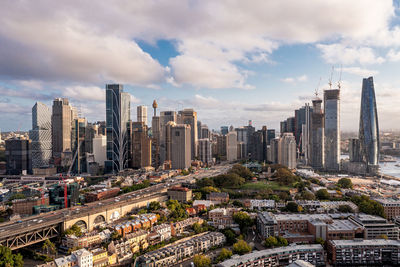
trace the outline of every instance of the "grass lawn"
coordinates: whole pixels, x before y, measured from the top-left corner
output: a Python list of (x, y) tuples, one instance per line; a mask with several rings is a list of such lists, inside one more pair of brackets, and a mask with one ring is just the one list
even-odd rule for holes
[(289, 191), (290, 187), (286, 186), (282, 186), (277, 183), (278, 182), (269, 181), (263, 182), (265, 181), (261, 181), (257, 182), (250, 182), (245, 184), (241, 186), (241, 189), (246, 190), (261, 190), (270, 189), (274, 191)]

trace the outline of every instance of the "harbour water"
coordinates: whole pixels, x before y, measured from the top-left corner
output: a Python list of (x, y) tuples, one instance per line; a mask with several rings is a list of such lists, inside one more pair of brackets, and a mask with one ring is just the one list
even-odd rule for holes
[(380, 162), (379, 164), (381, 173), (392, 176), (400, 178), (400, 167), (394, 166), (396, 165), (400, 166), (400, 158), (398, 157), (392, 157), (397, 161), (393, 162)]

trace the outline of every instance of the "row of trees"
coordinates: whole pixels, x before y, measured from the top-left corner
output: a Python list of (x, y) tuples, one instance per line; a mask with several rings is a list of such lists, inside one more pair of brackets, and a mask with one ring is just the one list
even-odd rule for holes
[(7, 247), (3, 246), (0, 246), (0, 267), (22, 267), (24, 264), (22, 255), (18, 253), (19, 254), (13, 254), (11, 250)]
[(288, 241), (284, 238), (280, 236), (277, 237), (271, 236), (265, 239), (264, 245), (268, 248), (279, 247), (288, 246)]

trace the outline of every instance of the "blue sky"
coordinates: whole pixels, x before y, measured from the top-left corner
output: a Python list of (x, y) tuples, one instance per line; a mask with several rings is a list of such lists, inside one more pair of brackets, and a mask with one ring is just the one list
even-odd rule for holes
[(54, 97), (67, 97), (89, 121), (105, 120), (104, 88), (106, 83), (123, 83), (132, 96), (132, 117), (136, 118), (136, 105), (151, 105), (154, 98), (158, 100), (159, 111), (193, 108), (198, 112), (198, 119), (215, 129), (222, 125), (245, 126), (250, 119), (258, 129), (265, 124), (269, 128), (279, 128), (279, 121), (294, 115), (294, 110), (311, 101), (321, 78), (319, 93), (327, 88), (332, 66), (334, 66), (333, 81), (336, 86), (342, 68), (341, 119), (342, 130), (358, 130), (359, 104), (363, 77), (374, 76), (379, 117), (381, 129), (400, 129), (400, 98), (398, 70), (400, 66), (400, 50), (399, 3), (388, 0), (320, 1), (314, 0), (238, 1), (155, 1), (59, 1), (41, 0), (34, 3), (25, 1), (3, 1), (0, 15), (0, 124), (2, 131), (31, 129), (31, 108), (37, 100), (49, 105)]

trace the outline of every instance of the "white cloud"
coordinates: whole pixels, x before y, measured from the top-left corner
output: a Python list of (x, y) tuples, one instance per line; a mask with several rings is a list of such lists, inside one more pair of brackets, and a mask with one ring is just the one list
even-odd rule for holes
[(73, 99), (80, 100), (102, 101), (105, 101), (105, 89), (100, 88), (95, 86), (86, 86), (88, 87), (82, 86), (76, 86), (72, 87), (68, 87), (63, 90), (63, 94), (65, 97), (69, 97)]
[(395, 51), (394, 49), (390, 49), (388, 53), (387, 52), (387, 57), (389, 61), (396, 62), (400, 61), (400, 51)]
[(321, 49), (322, 56), (328, 63), (333, 64), (338, 64), (338, 63), (346, 65), (358, 63), (361, 64), (378, 64), (382, 63), (386, 60), (381, 57), (376, 55), (373, 49), (369, 47), (355, 47), (347, 46), (343, 44), (338, 43), (336, 44), (331, 44), (327, 45), (323, 44), (317, 44), (317, 48)]
[(281, 79), (282, 82), (289, 83), (293, 83), (293, 84), (297, 82), (306, 82), (308, 79), (307, 75), (300, 75), (302, 76), (294, 77), (289, 77)]
[[(346, 73), (352, 74), (363, 77), (367, 77), (375, 75), (379, 73), (378, 71), (374, 70), (367, 69), (358, 67), (345, 67), (341, 69), (341, 70)], [(340, 71), (340, 69), (336, 69), (336, 71)]]

